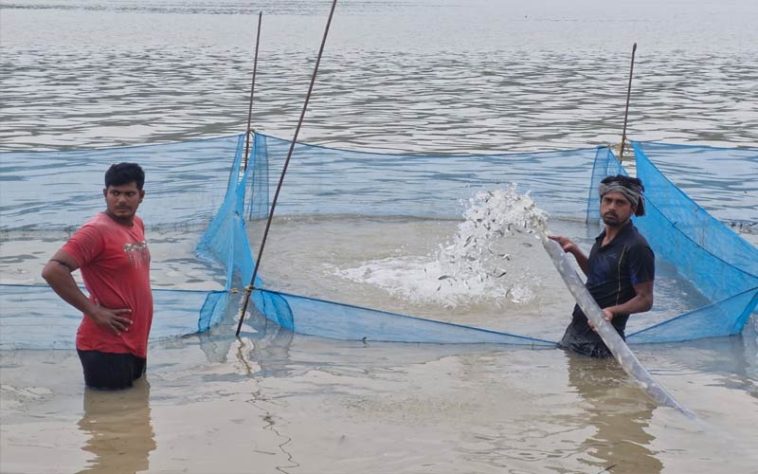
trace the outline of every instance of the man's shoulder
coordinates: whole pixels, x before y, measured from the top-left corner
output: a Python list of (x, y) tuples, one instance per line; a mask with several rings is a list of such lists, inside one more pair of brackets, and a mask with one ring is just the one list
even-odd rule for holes
[(633, 223), (630, 225), (631, 231), (629, 234), (629, 238), (634, 242), (646, 246), (650, 247), (646, 238)]
[(98, 230), (106, 229), (111, 227), (112, 221), (104, 212), (99, 212), (88, 219), (79, 229), (84, 229), (86, 228)]
[(643, 255), (648, 255), (652, 258), (654, 258), (654, 253), (646, 238), (634, 225), (630, 225), (631, 230), (628, 234), (627, 240), (625, 245), (630, 249), (635, 249)]

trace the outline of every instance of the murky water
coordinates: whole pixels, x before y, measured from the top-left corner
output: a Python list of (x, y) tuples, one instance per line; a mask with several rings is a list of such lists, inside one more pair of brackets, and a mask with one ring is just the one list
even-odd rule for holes
[[(695, 426), (671, 411), (655, 407), (613, 363), (590, 361), (552, 350), (388, 344), (356, 344), (299, 337), (255, 322), (239, 341), (224, 326), (212, 334), (151, 346), (149, 385), (120, 395), (84, 392), (78, 362), (72, 351), (2, 351), (2, 426), (0, 468), (3, 472), (112, 472), (116, 464), (134, 471), (247, 472), (632, 472), (755, 471), (758, 454), (753, 442), (758, 410), (758, 347), (753, 326), (740, 337), (675, 345), (642, 346), (635, 349), (652, 374), (705, 423)], [(632, 2), (421, 1), (343, 1), (338, 8), (301, 140), (349, 148), (470, 153), (485, 151), (562, 149), (620, 142), (631, 44), (638, 43), (629, 126), (631, 138), (729, 146), (758, 146), (758, 5), (748, 0), (723, 4), (690, 0), (660, 4)], [(6, 1), (0, 8), (2, 96), (0, 146), (3, 150), (67, 148), (176, 141), (243, 131), (245, 124), (257, 11), (264, 12), (253, 127), (283, 137), (290, 137), (302, 104), (328, 7), (327, 1), (258, 2), (206, 1), (115, 1)], [(344, 276), (344, 271), (402, 256), (425, 257), (454, 234), (457, 221), (320, 222), (335, 232), (321, 242), (307, 241), (315, 224), (291, 219), (273, 228), (289, 240), (272, 241), (293, 250), (281, 257), (333, 263), (307, 282), (288, 279), (286, 266), (264, 270), (271, 278), (343, 295), (348, 288), (392, 304), (409, 304)], [(686, 183), (726, 217), (754, 219), (754, 206), (735, 216), (723, 205), (755, 190), (744, 177), (757, 174), (754, 161), (734, 164), (734, 172), (712, 187), (714, 168), (689, 168)], [(3, 281), (38, 282), (39, 264), (55, 246), (57, 233), (13, 238), (2, 243)], [(167, 256), (156, 276), (161, 284), (199, 288), (210, 282), (200, 266), (188, 266), (189, 245), (178, 260)], [(387, 235), (417, 235), (401, 248), (392, 244), (350, 247), (344, 237), (378, 230)], [(504, 321), (497, 309), (482, 314), (468, 301), (467, 317)], [(154, 249), (174, 250), (172, 236), (159, 233)], [(559, 334), (564, 323), (554, 314), (550, 326), (546, 331)], [(567, 312), (572, 302), (552, 302), (555, 311)], [(746, 181), (737, 190), (724, 185), (732, 178)]]
[[(454, 248), (460, 236), (461, 221), (405, 218), (384, 218), (364, 219), (340, 216), (275, 219), (260, 270), (268, 289), (387, 311), (503, 331), (556, 341), (562, 336), (573, 299), (535, 235), (517, 234), (469, 244), (472, 248)], [(656, 283), (657, 304), (655, 310), (640, 318), (631, 318), (628, 327), (631, 332), (707, 304), (707, 300), (665, 263), (658, 268)], [(591, 247), (592, 239), (586, 237), (586, 225), (570, 221), (553, 220), (550, 224), (551, 233), (571, 236), (585, 248)], [(467, 258), (471, 253), (484, 254), (481, 267)], [(260, 238), (261, 226), (254, 223), (250, 241)]]

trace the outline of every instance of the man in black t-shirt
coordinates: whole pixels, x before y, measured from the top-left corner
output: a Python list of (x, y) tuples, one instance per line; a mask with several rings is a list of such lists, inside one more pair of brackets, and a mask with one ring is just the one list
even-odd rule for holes
[[(646, 240), (631, 222), (631, 215), (644, 216), (643, 184), (639, 179), (618, 175), (605, 178), (599, 186), (601, 216), (606, 227), (597, 238), (588, 258), (571, 239), (560, 236), (549, 237), (559, 243), (565, 252), (573, 254), (580, 267), (587, 277), (586, 287), (603, 311), (604, 318), (611, 322), (622, 338), (630, 314), (648, 311), (653, 305), (653, 286), (655, 269), (653, 252)], [(577, 304), (572, 315), (572, 320), (558, 346), (592, 357), (606, 357), (612, 355)]]

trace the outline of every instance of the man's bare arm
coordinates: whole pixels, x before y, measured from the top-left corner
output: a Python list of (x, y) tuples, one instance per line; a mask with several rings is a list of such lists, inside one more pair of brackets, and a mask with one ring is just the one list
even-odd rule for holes
[(548, 236), (548, 238), (557, 242), (565, 252), (570, 253), (574, 256), (580, 268), (585, 275), (588, 275), (589, 271), (588, 258), (573, 241), (566, 237), (560, 236)]
[(636, 295), (625, 303), (608, 307), (602, 309), (606, 319), (610, 321), (617, 314), (629, 314), (645, 312), (651, 309), (654, 301), (653, 291), (654, 283), (652, 280), (634, 285)]
[(92, 302), (88, 298), (79, 288), (72, 274), (79, 266), (75, 259), (63, 250), (59, 250), (47, 263), (42, 270), (42, 276), (56, 293), (65, 301), (93, 319), (96, 324), (107, 327), (118, 333), (128, 330), (132, 320), (127, 315), (132, 311), (128, 308), (120, 309), (108, 309)]

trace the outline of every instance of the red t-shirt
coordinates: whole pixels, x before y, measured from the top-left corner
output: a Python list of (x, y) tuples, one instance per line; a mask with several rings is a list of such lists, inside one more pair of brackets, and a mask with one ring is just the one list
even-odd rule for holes
[(144, 225), (141, 219), (135, 215), (133, 226), (121, 225), (105, 213), (99, 213), (79, 228), (62, 249), (77, 261), (91, 301), (110, 309), (130, 308), (132, 313), (124, 313), (133, 319), (129, 330), (117, 335), (111, 329), (98, 326), (85, 314), (77, 332), (76, 345), (78, 350), (94, 350), (111, 353), (129, 353), (146, 359), (148, 338), (153, 316), (153, 302), (149, 276), (150, 256), (144, 234)]

